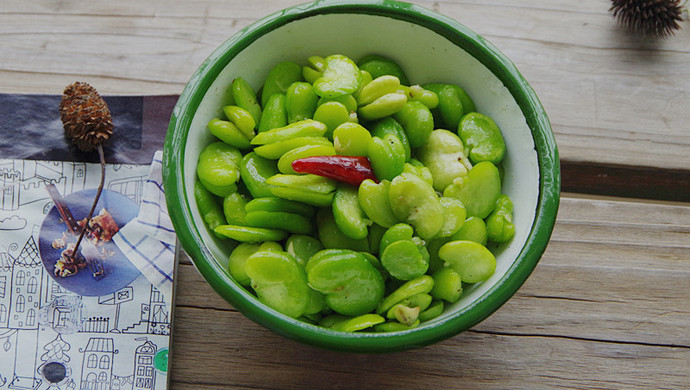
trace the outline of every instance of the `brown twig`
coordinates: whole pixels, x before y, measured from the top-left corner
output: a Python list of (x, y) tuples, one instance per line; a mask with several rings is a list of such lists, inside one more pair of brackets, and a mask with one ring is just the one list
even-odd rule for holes
[(74, 251), (72, 254), (72, 259), (78, 253), (78, 249), (83, 238), (88, 228), (89, 223), (92, 217), (96, 207), (104, 186), (106, 166), (103, 148), (102, 149), (102, 145), (98, 145), (97, 148), (99, 155), (100, 159), (101, 171), (101, 177), (98, 189), (93, 203), (86, 220), (85, 226), (83, 227), (75, 245)]

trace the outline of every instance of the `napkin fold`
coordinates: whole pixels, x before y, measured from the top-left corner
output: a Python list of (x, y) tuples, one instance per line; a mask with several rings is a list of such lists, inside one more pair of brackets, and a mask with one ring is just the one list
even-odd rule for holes
[(173, 279), (175, 268), (175, 253), (176, 235), (168, 213), (162, 182), (162, 151), (155, 151), (148, 177), (145, 183), (138, 216), (121, 228), (112, 239), (123, 253), (140, 271), (164, 296), (166, 304), (172, 305), (173, 291)]

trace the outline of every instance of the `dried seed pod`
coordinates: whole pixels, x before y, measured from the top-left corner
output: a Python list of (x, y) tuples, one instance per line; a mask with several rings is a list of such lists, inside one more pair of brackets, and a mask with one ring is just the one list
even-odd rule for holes
[(113, 126), (111, 114), (107, 105), (95, 88), (84, 82), (76, 82), (65, 88), (59, 107), (61, 118), (67, 138), (83, 151), (90, 151), (107, 141), (112, 134)]
[(632, 30), (650, 36), (663, 37), (667, 37), (674, 34), (676, 30), (680, 29), (678, 22), (682, 21), (683, 6), (680, 4), (680, 0), (612, 0), (612, 5), (610, 10), (618, 21)]

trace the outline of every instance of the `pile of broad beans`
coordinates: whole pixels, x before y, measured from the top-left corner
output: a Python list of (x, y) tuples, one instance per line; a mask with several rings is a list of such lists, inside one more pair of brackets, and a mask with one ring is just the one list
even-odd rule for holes
[(230, 275), (267, 305), (288, 316), (335, 330), (388, 332), (409, 329), (441, 314), (445, 305), (458, 301), (465, 285), (484, 281), (494, 273), (497, 261), (486, 244), (508, 242), (514, 235), (511, 200), (501, 192), (501, 162), (507, 149), (500, 130), (491, 118), (475, 111), (473, 100), (461, 87), (447, 83), (411, 85), (403, 70), (393, 61), (373, 54), (358, 61), (339, 54), (308, 58), (303, 66), (288, 61), (274, 65), (258, 94), (242, 77), (235, 78), (228, 90), (229, 103), (223, 107), (224, 117), (211, 120), (207, 126), (217, 140), (205, 147), (199, 156), (195, 197), (204, 220), (215, 235), (236, 245), (227, 262)]

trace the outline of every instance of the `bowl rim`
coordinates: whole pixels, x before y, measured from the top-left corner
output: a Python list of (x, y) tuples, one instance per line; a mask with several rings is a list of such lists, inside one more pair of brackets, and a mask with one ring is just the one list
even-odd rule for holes
[[(510, 60), (492, 44), (452, 18), (414, 4), (388, 0), (361, 0), (355, 1), (321, 0), (287, 8), (260, 19), (235, 34), (214, 50), (195, 72), (181, 94), (173, 110), (164, 144), (163, 173), (166, 200), (171, 219), (179, 241), (197, 269), (214, 290), (248, 318), (283, 336), (323, 348), (356, 352), (389, 352), (424, 346), (450, 337), (470, 328), (488, 317), (509, 299), (529, 277), (545, 250), (554, 226), (560, 198), (560, 167), (557, 147), (548, 117), (534, 91)], [(432, 30), (462, 48), (490, 70), (504, 85), (516, 101), (526, 119), (534, 140), (539, 170), (539, 193), (533, 224), (522, 249), (506, 274), (478, 299), (452, 315), (437, 322), (407, 331), (388, 333), (349, 333), (333, 331), (287, 317), (259, 302), (229, 276), (204, 244), (197, 228), (186, 230), (177, 227), (194, 226), (184, 181), (183, 159), (185, 146), (194, 114), (213, 81), (233, 58), (261, 36), (290, 22), (318, 15), (334, 13), (382, 16), (413, 23)]]

